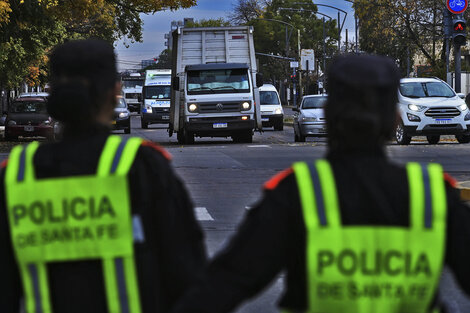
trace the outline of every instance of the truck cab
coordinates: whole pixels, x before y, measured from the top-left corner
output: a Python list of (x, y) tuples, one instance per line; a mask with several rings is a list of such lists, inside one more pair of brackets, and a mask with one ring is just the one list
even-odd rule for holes
[(155, 70), (147, 70), (143, 91), (143, 99), (144, 103), (142, 107), (141, 122), (142, 128), (147, 129), (150, 124), (165, 124), (169, 122), (169, 118), (171, 94), (171, 70), (163, 69), (159, 69)]

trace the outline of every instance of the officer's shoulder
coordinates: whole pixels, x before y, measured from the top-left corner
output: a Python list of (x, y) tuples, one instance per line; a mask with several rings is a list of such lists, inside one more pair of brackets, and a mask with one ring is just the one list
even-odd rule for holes
[(292, 167), (290, 167), (278, 173), (268, 180), (263, 186), (265, 190), (273, 190), (277, 188), (280, 184), (288, 179), (288, 177), (292, 177), (293, 171)]
[(144, 155), (154, 156), (157, 155), (161, 157), (162, 157), (168, 161), (172, 161), (172, 157), (170, 153), (165, 149), (156, 143), (147, 140), (143, 140), (140, 147), (140, 151), (142, 151)]

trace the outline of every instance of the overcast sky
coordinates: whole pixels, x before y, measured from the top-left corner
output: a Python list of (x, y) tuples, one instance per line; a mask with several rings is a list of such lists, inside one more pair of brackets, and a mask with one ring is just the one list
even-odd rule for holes
[[(236, 0), (198, 0), (198, 5), (189, 9), (180, 10), (173, 12), (168, 11), (155, 13), (154, 15), (142, 15), (144, 23), (143, 30), (143, 43), (133, 43), (125, 40), (117, 43), (116, 48), (120, 70), (130, 68), (134, 68), (139, 66), (133, 64), (145, 59), (151, 59), (158, 56), (161, 51), (165, 49), (164, 42), (164, 34), (169, 32), (171, 25), (171, 21), (183, 20), (186, 17), (193, 18), (196, 20), (214, 18), (227, 18)], [(351, 8), (351, 3), (344, 0), (315, 0), (314, 3), (335, 6), (347, 12), (347, 16), (342, 37), (344, 41), (345, 29), (349, 29), (349, 40), (354, 40), (354, 12)], [(319, 12), (326, 14), (337, 19), (337, 10), (319, 6)], [(129, 49), (124, 46), (124, 42), (129, 45)], [(341, 12), (341, 20), (345, 17)]]

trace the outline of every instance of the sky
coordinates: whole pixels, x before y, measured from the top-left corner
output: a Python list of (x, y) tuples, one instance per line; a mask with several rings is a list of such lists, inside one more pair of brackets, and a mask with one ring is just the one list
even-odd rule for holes
[[(144, 22), (143, 29), (143, 43), (134, 43), (127, 40), (118, 41), (115, 48), (117, 53), (119, 69), (121, 70), (139, 67), (140, 61), (157, 57), (161, 51), (165, 49), (164, 42), (165, 42), (164, 35), (169, 32), (171, 25), (171, 21), (183, 20), (184, 17), (194, 18), (195, 20), (215, 18), (227, 18), (237, 0), (197, 0), (198, 5), (191, 8), (178, 10), (173, 12), (169, 11), (158, 12), (152, 15), (141, 15)], [(347, 12), (346, 21), (343, 29), (342, 40), (345, 38), (345, 29), (348, 29), (349, 35), (349, 41), (354, 40), (354, 12), (351, 7), (351, 3), (344, 0), (314, 0), (314, 4), (323, 4), (337, 7)], [(336, 19), (338, 11), (327, 7), (318, 6), (319, 12), (330, 16)], [(344, 18), (345, 14), (341, 12), (341, 20)], [(302, 0), (306, 2), (309, 0)]]

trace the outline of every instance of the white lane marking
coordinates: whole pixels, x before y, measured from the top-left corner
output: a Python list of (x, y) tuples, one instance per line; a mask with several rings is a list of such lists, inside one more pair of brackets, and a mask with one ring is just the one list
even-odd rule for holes
[(194, 209), (195, 211), (197, 220), (202, 221), (212, 221), (214, 220), (205, 207), (195, 207)]
[(270, 146), (268, 145), (250, 145), (246, 147), (250, 148), (270, 148)]

